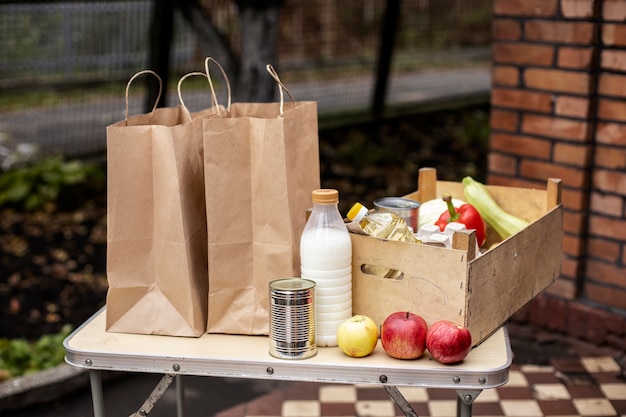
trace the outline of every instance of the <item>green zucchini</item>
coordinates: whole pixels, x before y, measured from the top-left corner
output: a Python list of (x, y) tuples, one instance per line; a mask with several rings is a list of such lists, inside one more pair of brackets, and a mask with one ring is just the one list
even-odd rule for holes
[(481, 183), (468, 176), (463, 179), (464, 189), (464, 196), (468, 203), (475, 207), (481, 216), (497, 233), (504, 240), (520, 231), (528, 226), (528, 222), (507, 212), (500, 207), (493, 198), (485, 186)]

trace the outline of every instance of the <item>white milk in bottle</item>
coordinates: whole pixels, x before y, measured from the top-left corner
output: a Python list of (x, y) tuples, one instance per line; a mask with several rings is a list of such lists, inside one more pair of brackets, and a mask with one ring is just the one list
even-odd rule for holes
[(337, 330), (340, 324), (352, 316), (352, 248), (349, 233), (338, 209), (338, 191), (331, 189), (320, 189), (312, 192), (313, 209), (304, 229), (300, 240), (301, 272), (302, 278), (313, 280), (316, 284), (315, 290), (316, 318), (316, 338), (317, 346), (337, 346)]

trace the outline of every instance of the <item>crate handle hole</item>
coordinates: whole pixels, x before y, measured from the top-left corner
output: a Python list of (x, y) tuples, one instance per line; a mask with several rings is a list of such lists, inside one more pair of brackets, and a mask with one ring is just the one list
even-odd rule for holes
[(359, 267), (364, 274), (375, 276), (381, 278), (387, 279), (391, 279), (399, 281), (404, 279), (404, 272), (385, 266), (381, 265), (367, 264), (363, 264)]

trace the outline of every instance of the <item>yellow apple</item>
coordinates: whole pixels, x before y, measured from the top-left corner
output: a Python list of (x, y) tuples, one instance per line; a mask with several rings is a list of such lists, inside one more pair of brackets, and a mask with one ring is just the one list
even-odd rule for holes
[(338, 329), (337, 334), (337, 340), (339, 348), (347, 355), (353, 357), (363, 357), (369, 355), (375, 348), (378, 341), (378, 327), (372, 319), (363, 315), (355, 315), (341, 324)]

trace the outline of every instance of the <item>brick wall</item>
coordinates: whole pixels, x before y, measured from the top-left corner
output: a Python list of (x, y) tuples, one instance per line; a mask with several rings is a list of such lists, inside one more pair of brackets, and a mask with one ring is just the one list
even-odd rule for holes
[[(488, 182), (492, 184), (543, 188), (548, 177), (561, 178), (564, 209), (564, 228), (562, 274), (554, 285), (516, 318), (577, 336), (626, 347), (626, 0), (494, 0), (491, 141)], [(603, 321), (608, 328), (598, 334), (596, 321), (608, 315), (613, 319)]]

